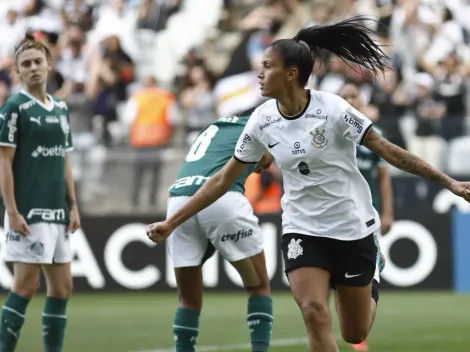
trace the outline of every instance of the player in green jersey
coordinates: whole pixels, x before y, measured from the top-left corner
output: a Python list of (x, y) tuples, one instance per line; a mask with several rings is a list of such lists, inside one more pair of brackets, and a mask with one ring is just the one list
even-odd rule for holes
[(67, 104), (45, 93), (50, 61), (50, 51), (28, 34), (18, 46), (14, 54), (16, 69), (24, 87), (21, 92), (11, 97), (0, 109), (0, 185), (6, 209), (5, 222), (6, 241), (4, 247), (5, 260), (13, 263), (14, 277), (11, 289), (3, 306), (0, 330), (0, 352), (14, 352), (24, 322), (26, 309), (38, 286), (42, 269), (47, 282), (47, 295), (42, 317), (42, 333), (45, 352), (57, 352), (62, 350), (67, 318), (66, 313), (67, 302), (72, 290), (71, 260), (72, 256), (69, 244), (69, 234), (79, 229), (80, 221), (75, 196), (74, 185), (68, 152), (73, 150)]
[[(252, 166), (245, 171), (230, 188), (228, 193), (206, 209), (197, 214), (182, 225), (176, 228), (166, 244), (173, 264), (178, 288), (179, 306), (175, 315), (173, 329), (176, 352), (186, 352), (195, 351), (196, 340), (198, 335), (199, 317), (202, 307), (202, 267), (205, 261), (211, 257), (216, 249), (237, 270), (249, 295), (247, 313), (248, 326), (250, 330), (252, 351), (265, 352), (269, 346), (273, 318), (269, 279), (266, 268), (261, 231), (249, 201), (244, 197), (244, 183), (250, 173), (268, 167), (272, 160), (267, 153), (257, 166)], [(198, 136), (190, 149), (174, 183), (169, 189), (168, 216), (173, 214), (213, 175), (223, 167), (232, 156), (238, 139), (246, 124), (248, 117), (233, 116), (223, 117), (206, 127)]]
[[(384, 160), (362, 145), (358, 145), (356, 152), (357, 166), (363, 176), (367, 182), (371, 192), (373, 205), (380, 215), (381, 227), (381, 234), (384, 235), (390, 230), (393, 222), (393, 206), (391, 181), (387, 166)], [(338, 94), (347, 101), (354, 107), (360, 111), (364, 109), (361, 103), (359, 90), (357, 86), (353, 84), (345, 84)], [(375, 237), (377, 248), (378, 246), (377, 264), (381, 273), (384, 269), (385, 263), (385, 259), (380, 251), (379, 240)], [(369, 349), (365, 340), (361, 344), (351, 345), (354, 350), (360, 350), (365, 351)], [(366, 114), (372, 119), (374, 114), (370, 112)], [(375, 130), (381, 133), (380, 129), (374, 126)]]

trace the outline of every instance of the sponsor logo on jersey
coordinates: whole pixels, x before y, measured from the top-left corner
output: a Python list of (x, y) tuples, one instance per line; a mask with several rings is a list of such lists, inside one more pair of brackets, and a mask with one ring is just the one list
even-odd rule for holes
[(40, 127), (41, 125), (41, 116), (37, 117), (30, 117), (30, 121), (33, 122), (37, 123)]
[(328, 115), (322, 115), (322, 111), (321, 109), (317, 109), (316, 114), (308, 113), (310, 114), (305, 114), (305, 118), (309, 119), (307, 118), (322, 120), (328, 120)]
[(344, 118), (345, 122), (352, 126), (356, 129), (358, 133), (361, 133), (363, 129), (363, 125), (362, 121), (361, 121), (356, 118), (351, 116), (345, 115)]
[(31, 208), (27, 216), (27, 219), (31, 219), (36, 216), (38, 216), (42, 219), (46, 221), (63, 220), (65, 219), (65, 210), (63, 209), (56, 209), (36, 208)]
[(315, 129), (310, 131), (310, 133), (313, 137), (312, 142), (312, 144), (315, 148), (322, 149), (327, 145), (328, 141), (325, 135), (326, 130), (324, 129), (320, 130), (319, 128), (315, 128)]
[(357, 167), (362, 170), (368, 170), (372, 168), (373, 164), (372, 165), (372, 160), (368, 159), (357, 158)]
[(250, 136), (248, 134), (244, 134), (246, 135), (244, 136), (242, 142), (238, 148), (237, 147), (237, 152), (240, 153), (245, 149), (247, 143), (251, 141), (252, 140)]
[(20, 105), (19, 106), (19, 111), (27, 110), (34, 106), (35, 104), (36, 106), (36, 102), (32, 100), (31, 101), (24, 103)]
[(309, 175), (310, 173), (310, 171), (308, 165), (303, 161), (301, 161), (298, 165), (298, 169), (301, 174), (304, 175)]
[(174, 184), (169, 187), (169, 191), (180, 188), (195, 185), (201, 185), (210, 178), (208, 177), (207, 177), (199, 175), (194, 175), (196, 176), (189, 176), (177, 179), (174, 183)]
[(305, 149), (300, 149), (301, 145), (300, 146), (300, 142), (295, 142), (294, 145), (295, 150), (292, 150), (292, 154), (294, 155), (305, 154)]
[(278, 117), (274, 119), (271, 118), (271, 116), (267, 116), (266, 119), (267, 122), (262, 125), (259, 126), (259, 129), (262, 130), (272, 125), (280, 122), (281, 121), (281, 117)]
[(16, 232), (9, 231), (6, 235), (6, 242), (10, 241), (11, 242), (19, 242), (20, 240), (20, 234), (14, 233)]
[(38, 146), (31, 154), (33, 158), (36, 158), (40, 156), (45, 157), (65, 157), (66, 153), (66, 151), (64, 147), (60, 145), (58, 147), (57, 145), (52, 147)]
[(68, 116), (62, 115), (59, 117), (60, 123), (60, 125), (62, 129), (64, 134), (69, 134), (70, 130), (70, 128), (67, 117)]
[(253, 231), (252, 229), (248, 230), (242, 229), (241, 231), (240, 229), (237, 233), (233, 234), (228, 234), (224, 235), (221, 237), (221, 241), (224, 242), (229, 241), (238, 242), (239, 239), (243, 239), (249, 237), (253, 235)]
[(67, 104), (65, 102), (61, 101), (60, 102), (54, 101), (54, 105), (59, 108), (64, 110), (68, 110)]
[(16, 113), (11, 113), (11, 117), (7, 125), (8, 127), (8, 138), (9, 142), (13, 143), (15, 140), (15, 134), (17, 130), (17, 124), (18, 114)]
[(48, 123), (53, 124), (59, 123), (59, 118), (56, 116), (46, 116), (45, 120), (47, 124)]

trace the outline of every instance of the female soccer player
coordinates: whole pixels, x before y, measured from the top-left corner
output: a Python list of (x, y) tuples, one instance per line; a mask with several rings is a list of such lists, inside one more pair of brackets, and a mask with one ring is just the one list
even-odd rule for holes
[(217, 173), (177, 212), (165, 221), (149, 225), (147, 230), (149, 238), (156, 242), (163, 242), (175, 228), (222, 196), (250, 163), (256, 163), (267, 149), (272, 154), (283, 175), (285, 193), (282, 199), (283, 215), (283, 234), (281, 246), (283, 251), (286, 271), (293, 296), (301, 310), (307, 331), (310, 352), (337, 352), (338, 348), (331, 329), (331, 318), (328, 303), (328, 292), (330, 284), (336, 289), (340, 327), (344, 340), (349, 343), (359, 343), (366, 339), (372, 324), (372, 282), (376, 269), (377, 248), (374, 243), (374, 233), (380, 229), (379, 216), (373, 207), (369, 188), (356, 166), (355, 153), (356, 144), (362, 144), (391, 164), (405, 171), (433, 180), (470, 202), (470, 183), (457, 182), (418, 158), (386, 140), (372, 128), (372, 122), (337, 95), (304, 89), (320, 50), (326, 49), (343, 59), (363, 66), (377, 74), (385, 69), (387, 57), (369, 37), (369, 29), (361, 24), (362, 18), (352, 18), (336, 24), (310, 27), (300, 30), (294, 38), (275, 41), (264, 53), (259, 75), (262, 95), (273, 98), (257, 108), (250, 118), (237, 144), (234, 157)]
[[(202, 308), (203, 287), (202, 282), (202, 267), (205, 261), (211, 257), (216, 249), (237, 270), (249, 295), (247, 311), (247, 319), (250, 332), (252, 352), (267, 352), (269, 345), (273, 320), (272, 303), (270, 296), (270, 286), (264, 257), (262, 233), (249, 201), (244, 196), (244, 183), (249, 174), (257, 169), (253, 164), (231, 186), (228, 192), (211, 206), (203, 210), (183, 224), (175, 229), (168, 241), (167, 246), (173, 265), (178, 288), (179, 304), (174, 320), (173, 330), (176, 352), (185, 352), (194, 351), (199, 330), (199, 318)], [(229, 161), (239, 137), (248, 121), (251, 112), (238, 116), (223, 117), (206, 127), (198, 136), (190, 149), (174, 183), (170, 188), (167, 215), (169, 217), (176, 213), (203, 184)], [(257, 166), (261, 169), (269, 166), (272, 160), (269, 154), (265, 155)]]
[(14, 352), (24, 320), (27, 306), (37, 289), (42, 269), (47, 281), (47, 295), (44, 310), (42, 314), (44, 351), (49, 352), (61, 352), (66, 326), (66, 305), (72, 290), (71, 263), (72, 259), (68, 235), (78, 229), (80, 222), (75, 196), (74, 185), (68, 152), (72, 150), (72, 144), (67, 105), (46, 93), (46, 83), (50, 66), (50, 54), (48, 48), (28, 34), (18, 46), (14, 54), (16, 69), (24, 87), (21, 92), (11, 97), (0, 110), (0, 185), (6, 209), (5, 220), (6, 241), (4, 251), (6, 261), (13, 262), (14, 276), (12, 287), (3, 306), (0, 331), (0, 352)]

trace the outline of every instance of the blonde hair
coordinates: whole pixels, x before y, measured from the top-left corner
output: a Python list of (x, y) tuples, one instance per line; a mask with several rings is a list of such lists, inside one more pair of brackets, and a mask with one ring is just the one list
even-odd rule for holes
[(18, 44), (15, 50), (14, 54), (15, 64), (20, 54), (27, 50), (34, 49), (36, 49), (42, 51), (46, 56), (48, 60), (49, 60), (51, 56), (50, 51), (45, 44), (35, 39), (35, 38), (32, 32), (27, 32), (24, 39)]

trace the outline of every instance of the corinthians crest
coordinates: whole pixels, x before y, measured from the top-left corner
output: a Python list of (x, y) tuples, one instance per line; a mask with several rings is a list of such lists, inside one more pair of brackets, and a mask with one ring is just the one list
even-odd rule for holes
[(315, 128), (315, 130), (310, 131), (310, 133), (313, 137), (312, 144), (315, 148), (322, 149), (327, 145), (328, 141), (325, 135), (326, 131), (325, 129), (320, 130), (319, 128)]
[(288, 245), (288, 250), (287, 255), (288, 259), (295, 259), (303, 254), (303, 249), (299, 242), (303, 242), (302, 241), (301, 239), (294, 240), (296, 239), (291, 239), (290, 243)]

